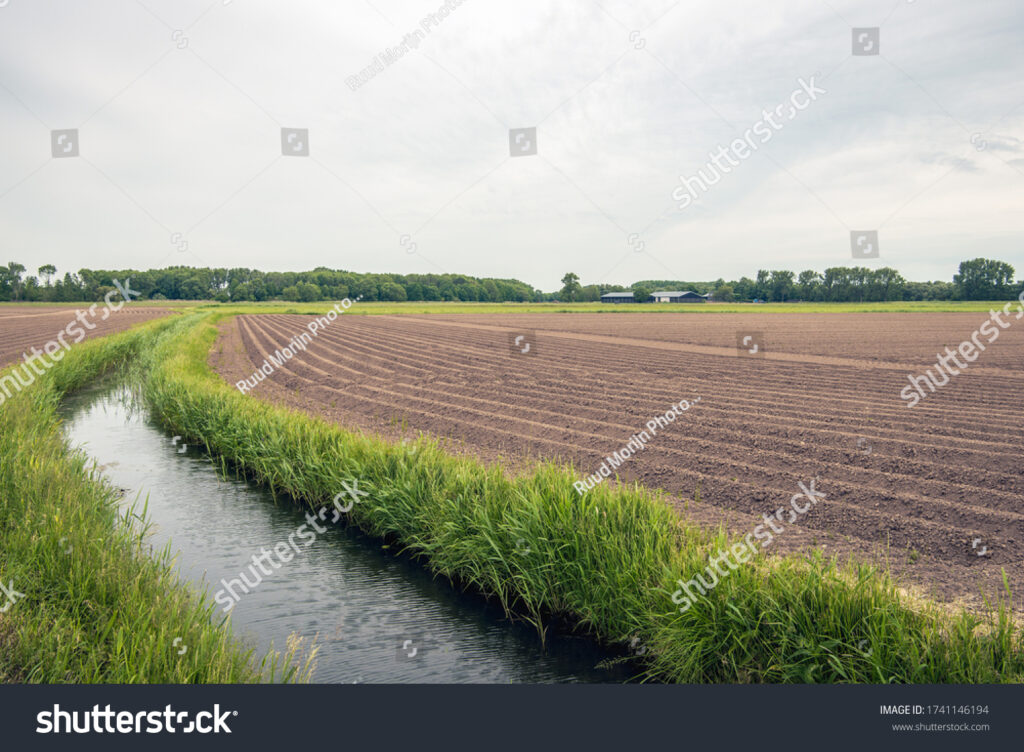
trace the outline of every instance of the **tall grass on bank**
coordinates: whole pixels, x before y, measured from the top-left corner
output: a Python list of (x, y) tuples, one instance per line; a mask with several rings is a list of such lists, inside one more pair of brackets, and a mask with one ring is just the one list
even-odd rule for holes
[(684, 522), (658, 495), (643, 489), (600, 486), (580, 498), (572, 486), (572, 470), (549, 464), (515, 480), (470, 458), (451, 456), (429, 440), (397, 445), (343, 429), (307, 415), (263, 403), (228, 386), (208, 368), (207, 359), (216, 337), (216, 315), (203, 317), (194, 328), (169, 331), (146, 356), (147, 396), (157, 417), (193, 443), (200, 443), (274, 489), (315, 507), (327, 504), (353, 479), (369, 495), (351, 509), (350, 521), (372, 534), (397, 541), (437, 573), (496, 597), (507, 611), (531, 620), (542, 630), (544, 621), (557, 614), (606, 641), (639, 645), (647, 678), (678, 682), (1018, 682), (1024, 679), (1024, 645), (1004, 603), (983, 616), (948, 617), (936, 607), (909, 607), (886, 575), (869, 567), (838, 564), (819, 555), (759, 560), (739, 567), (682, 615), (670, 598), (678, 580), (690, 580), (728, 542), (724, 534), (704, 531)]
[(163, 320), (127, 332), (77, 345), (35, 383), (0, 406), (0, 580), (24, 595), (0, 615), (0, 681), (59, 683), (123, 683), (254, 682), (265, 678), (292, 679), (296, 674), (289, 657), (272, 654), (258, 664), (250, 651), (234, 641), (209, 602), (176, 577), (166, 551), (152, 555), (134, 515), (119, 513), (118, 493), (98, 476), (83, 453), (70, 451), (61, 432), (56, 408), (63, 395), (131, 362), (159, 334), (181, 323)]

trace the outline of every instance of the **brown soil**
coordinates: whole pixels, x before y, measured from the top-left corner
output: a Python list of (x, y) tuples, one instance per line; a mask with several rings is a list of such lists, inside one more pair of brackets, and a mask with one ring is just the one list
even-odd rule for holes
[[(1004, 569), (1017, 592), (1024, 583), (1024, 475), (1022, 471), (1024, 387), (1024, 322), (1009, 330), (965, 372), (909, 410), (899, 396), (911, 367), (933, 363), (941, 342), (955, 347), (987, 318), (981, 314), (830, 314), (826, 315), (544, 314), (512, 316), (342, 316), (301, 353), (250, 392), (255, 397), (302, 409), (348, 426), (395, 437), (423, 432), (449, 440), (485, 459), (517, 467), (539, 456), (573, 463), (583, 475), (595, 472), (604, 459), (680, 399), (701, 399), (618, 470), (623, 478), (667, 491), (689, 516), (705, 525), (722, 523), (744, 536), (813, 479), (826, 497), (776, 539), (775, 552), (817, 547), (828, 553), (885, 559), (904, 582), (936, 598), (977, 604), (979, 591), (996, 592)], [(231, 384), (251, 376), (257, 365), (304, 328), (310, 317), (291, 315), (247, 315), (228, 321), (210, 362)], [(765, 358), (739, 356), (734, 341), (739, 330), (764, 332), (768, 351)], [(509, 335), (526, 334), (532, 350), (524, 355), (509, 348)]]
[[(785, 313), (760, 314), (735, 313), (651, 314), (642, 313), (584, 314), (502, 314), (473, 318), (491, 325), (513, 328), (526, 326), (539, 331), (566, 332), (626, 337), (647, 340), (725, 348), (735, 352), (736, 333), (753, 330), (764, 332), (764, 349), (770, 357), (784, 353), (878, 362), (882, 364), (905, 363), (930, 366), (945, 347), (955, 348), (982, 325), (989, 313), (871, 313), (849, 314)], [(1011, 368), (1021, 370), (1024, 365), (1024, 320), (1017, 324), (1018, 304), (1013, 302), (1009, 313), (1002, 318), (1010, 324), (977, 362), (979, 368)], [(466, 321), (466, 316), (458, 314), (430, 315), (430, 320)]]
[[(86, 332), (88, 338), (110, 334), (129, 328), (136, 324), (166, 315), (171, 311), (164, 308), (125, 305), (118, 311), (109, 313), (104, 321), (105, 304), (98, 304), (93, 315), (87, 313), (91, 304), (82, 303), (75, 307), (62, 306), (8, 305), (0, 306), (0, 368), (20, 360), (26, 354), (30, 354), (30, 347), (41, 348), (50, 341), (56, 341), (58, 333), (62, 332), (73, 321)], [(90, 329), (76, 321), (76, 313), (83, 310), (83, 317), (96, 328)], [(71, 345), (76, 338), (65, 333), (64, 340)]]

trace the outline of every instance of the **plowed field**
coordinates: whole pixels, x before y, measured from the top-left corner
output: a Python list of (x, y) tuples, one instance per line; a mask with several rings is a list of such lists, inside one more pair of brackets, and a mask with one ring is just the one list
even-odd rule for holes
[[(678, 400), (700, 397), (700, 402), (657, 435), (617, 471), (625, 478), (668, 491), (680, 504), (689, 499), (686, 512), (701, 522), (722, 521), (744, 535), (812, 480), (826, 497), (781, 536), (775, 551), (815, 546), (829, 553), (883, 556), (905, 580), (938, 597), (973, 601), (980, 587), (994, 588), (1004, 568), (1018, 592), (1024, 583), (1024, 371), (1024, 321), (1011, 326), (968, 370), (909, 410), (899, 395), (910, 373), (934, 362), (936, 352), (969, 338), (987, 316), (983, 314), (829, 314), (825, 315), (545, 314), (498, 316), (343, 316), (249, 394), (304, 409), (344, 424), (394, 436), (420, 431), (454, 440), (464, 450), (514, 466), (532, 456), (572, 462), (583, 476), (596, 472), (602, 461)], [(245, 315), (229, 321), (210, 361), (231, 384), (250, 376), (263, 360), (303, 330), (311, 317), (288, 315)], [(763, 332), (763, 357), (748, 357), (735, 347), (738, 332)]]
[[(20, 305), (0, 306), (0, 368), (21, 359), (32, 347), (41, 348), (48, 342), (56, 340), (58, 335), (72, 322), (86, 332), (88, 338), (115, 333), (138, 323), (169, 314), (169, 310), (161, 308), (125, 305), (118, 311), (111, 311), (103, 321), (105, 307), (102, 303), (97, 306), (94, 317), (88, 314), (89, 304), (83, 303), (76, 307)], [(82, 310), (86, 321), (96, 328), (91, 329), (75, 320), (77, 310)], [(65, 342), (72, 343), (77, 337), (65, 334)]]

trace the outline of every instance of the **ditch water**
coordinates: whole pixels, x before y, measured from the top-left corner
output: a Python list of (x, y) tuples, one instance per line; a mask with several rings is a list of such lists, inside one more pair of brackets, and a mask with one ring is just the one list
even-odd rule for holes
[[(549, 632), (545, 646), (531, 626), (507, 620), (499, 607), (476, 595), (460, 592), (410, 559), (396, 554), (354, 529), (331, 526), (299, 554), (268, 575), (233, 607), (231, 621), (235, 634), (264, 654), (272, 645), (282, 650), (290, 633), (316, 639), (320, 649), (313, 681), (328, 683), (492, 683), (623, 682), (638, 671), (627, 662), (599, 668), (599, 663), (614, 657), (587, 638)], [(154, 549), (170, 544), (179, 576), (214, 593), (222, 581), (249, 571), (252, 557), (284, 540), (305, 522), (306, 510), (248, 481), (222, 477), (210, 458), (193, 446), (183, 453), (141, 407), (131, 405), (122, 388), (108, 382), (70, 396), (62, 407), (66, 435), (73, 446), (80, 447), (125, 494), (122, 505), (147, 503)]]

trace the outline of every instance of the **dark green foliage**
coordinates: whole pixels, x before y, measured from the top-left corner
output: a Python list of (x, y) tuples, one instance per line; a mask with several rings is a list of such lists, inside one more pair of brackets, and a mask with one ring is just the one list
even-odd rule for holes
[(7, 266), (0, 266), (0, 300), (25, 300), (45, 302), (99, 301), (106, 290), (113, 289), (114, 280), (125, 281), (145, 299), (241, 301), (288, 300), (299, 302), (311, 302), (361, 296), (366, 301), (428, 300), (498, 302), (532, 302), (541, 299), (541, 293), (521, 281), (509, 279), (480, 279), (463, 275), (437, 274), (364, 274), (321, 268), (306, 272), (266, 272), (245, 268), (223, 269), (173, 267), (157, 270), (81, 270), (76, 274), (68, 274), (50, 284), (40, 285), (35, 275), (22, 280), (24, 266), (13, 263)]

